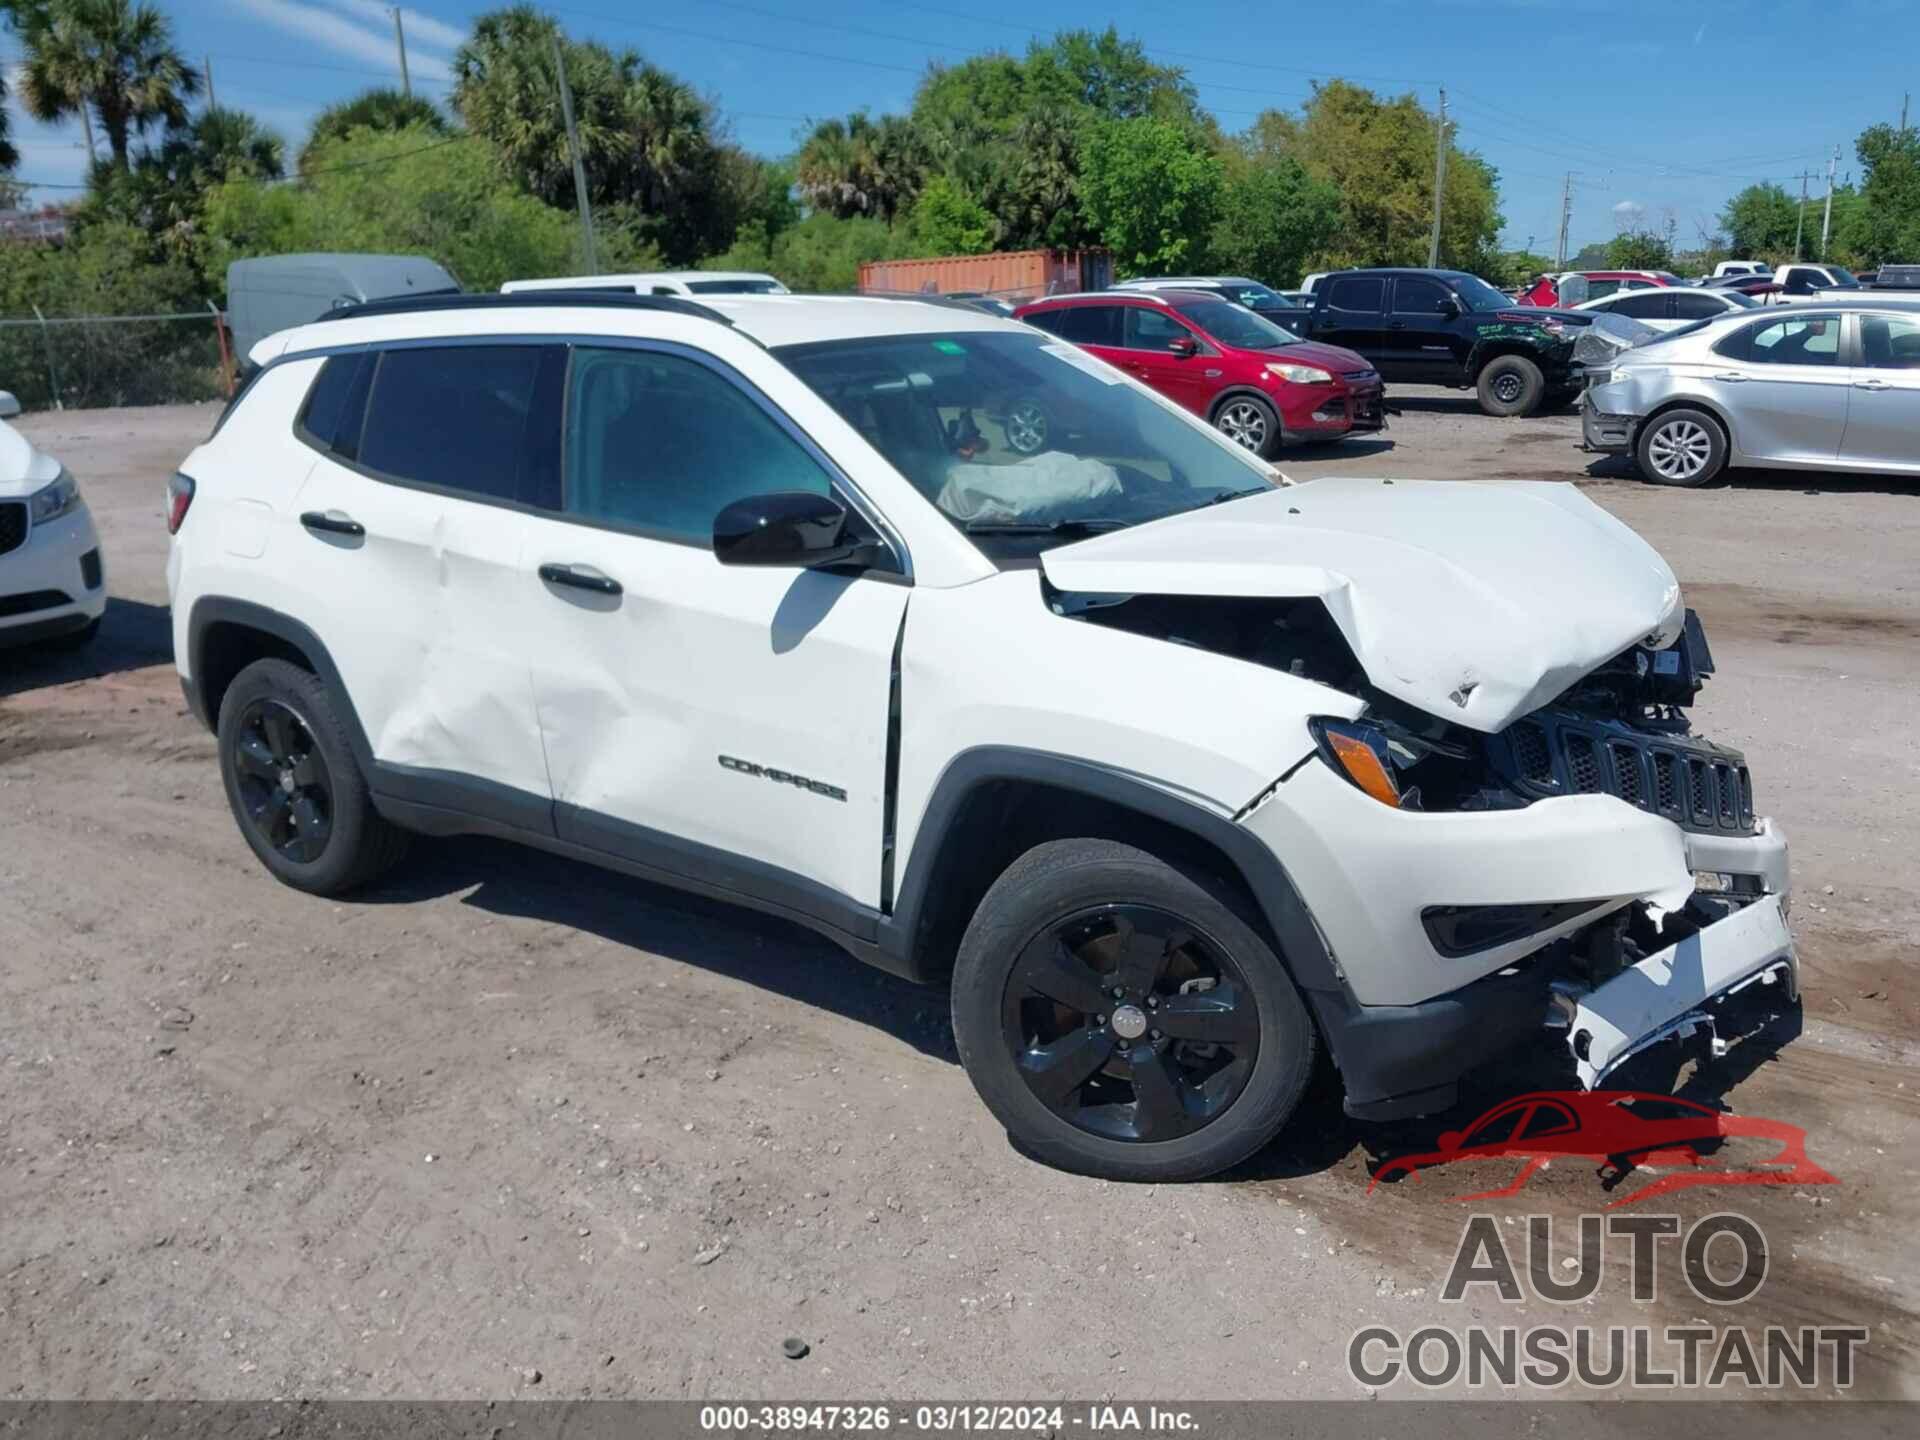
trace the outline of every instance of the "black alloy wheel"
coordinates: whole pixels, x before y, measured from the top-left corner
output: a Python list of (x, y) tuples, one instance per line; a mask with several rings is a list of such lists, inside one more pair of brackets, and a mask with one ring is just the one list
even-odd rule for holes
[(248, 823), (265, 846), (296, 864), (310, 864), (322, 858), (332, 834), (335, 805), (332, 777), (309, 724), (297, 711), (280, 699), (258, 698), (245, 706), (229, 740), (240, 801)]
[(1239, 1098), (1255, 1068), (1261, 1025), (1253, 990), (1223, 945), (1180, 916), (1147, 904), (1111, 904), (1080, 910), (1046, 926), (1024, 946), (1007, 976), (1002, 1011), (1005, 1038), (1025, 1086), (1052, 1114), (1082, 1131), (1120, 1141), (1161, 1142), (1191, 1134), (1221, 1117)]

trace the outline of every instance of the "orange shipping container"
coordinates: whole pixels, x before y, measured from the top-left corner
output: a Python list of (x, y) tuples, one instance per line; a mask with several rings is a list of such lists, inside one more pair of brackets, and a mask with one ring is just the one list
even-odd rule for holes
[(1111, 256), (1106, 250), (1069, 251), (1029, 250), (965, 256), (866, 262), (859, 267), (859, 288), (862, 293), (949, 295), (959, 293), (977, 294), (1017, 302), (1058, 294), (1106, 288), (1111, 279)]

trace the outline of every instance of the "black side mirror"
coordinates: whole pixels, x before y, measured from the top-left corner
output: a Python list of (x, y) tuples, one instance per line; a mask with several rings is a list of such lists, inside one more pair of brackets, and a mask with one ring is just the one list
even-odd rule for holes
[(1183, 336), (1171, 340), (1168, 345), (1169, 351), (1182, 358), (1190, 358), (1198, 352), (1199, 346), (1196, 340), (1188, 336)]
[(1449, 294), (1437, 303), (1437, 310), (1442, 314), (1450, 318), (1457, 318), (1464, 312), (1461, 302), (1457, 296)]
[(813, 492), (776, 492), (733, 501), (719, 512), (713, 526), (713, 550), (722, 564), (743, 565), (822, 567), (851, 562), (870, 563), (875, 548), (872, 543), (847, 536), (848, 513), (834, 498)]

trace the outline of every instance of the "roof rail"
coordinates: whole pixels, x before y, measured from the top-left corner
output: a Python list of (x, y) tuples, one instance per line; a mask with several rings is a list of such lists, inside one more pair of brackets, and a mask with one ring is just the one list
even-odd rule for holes
[[(990, 302), (1000, 297), (988, 295), (967, 298), (945, 295), (915, 292), (887, 291), (863, 291), (846, 298), (854, 298), (891, 301), (916, 302), (978, 314), (985, 313), (977, 301), (984, 300)], [(1015, 305), (1027, 302), (1009, 301)]]
[(592, 289), (544, 289), (511, 293), (481, 292), (448, 295), (398, 296), (365, 301), (328, 312), (317, 318), (324, 321), (443, 310), (540, 308), (602, 308), (657, 311), (714, 321), (732, 328), (734, 320), (711, 307), (680, 297), (641, 295)]

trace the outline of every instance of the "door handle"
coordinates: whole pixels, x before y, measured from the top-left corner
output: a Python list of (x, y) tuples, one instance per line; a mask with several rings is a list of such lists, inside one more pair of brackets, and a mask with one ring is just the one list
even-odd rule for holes
[(365, 527), (342, 512), (336, 511), (320, 512), (310, 511), (300, 514), (300, 523), (308, 530), (359, 538), (365, 535)]
[(1719, 372), (1710, 377), (1720, 382), (1735, 383), (1742, 383), (1748, 379), (1746, 375), (1736, 372)]
[(1876, 379), (1853, 382), (1853, 388), (1866, 391), (1883, 391), (1891, 388), (1887, 382)]
[(623, 593), (623, 588), (619, 581), (589, 566), (558, 563), (543, 563), (537, 569), (541, 579), (553, 584), (586, 590), (605, 595), (616, 596)]

